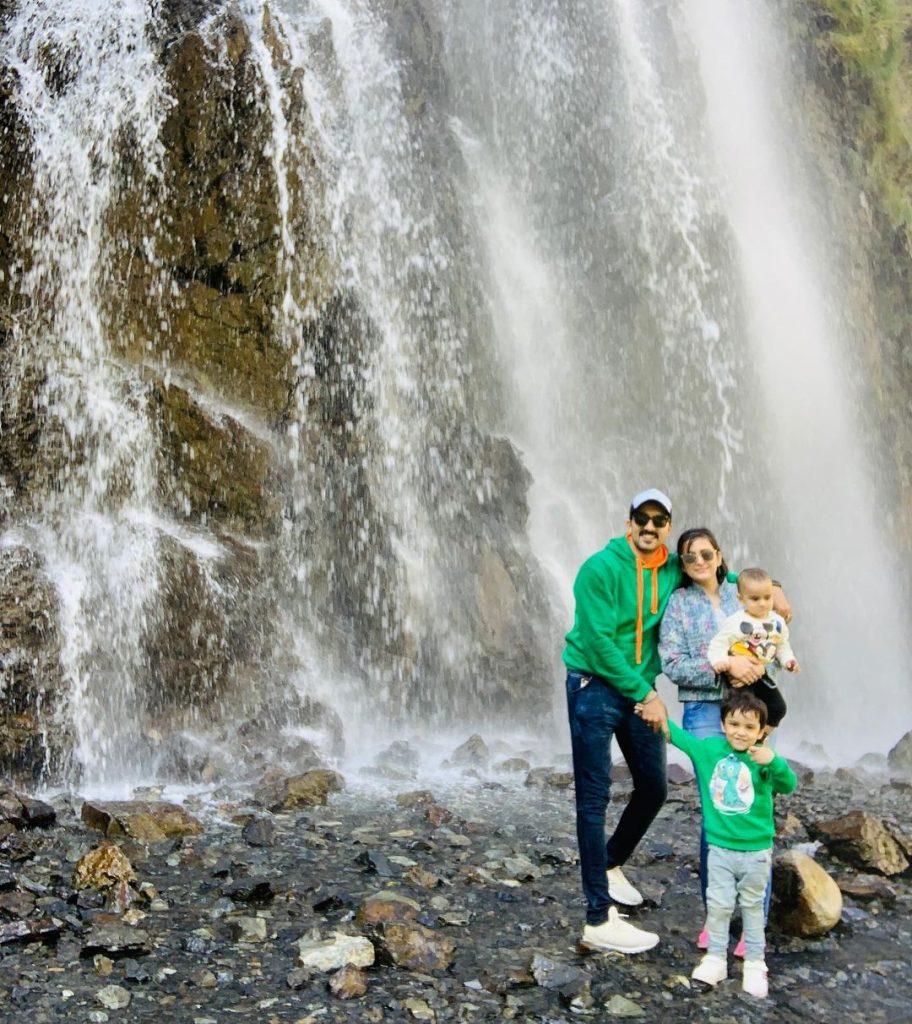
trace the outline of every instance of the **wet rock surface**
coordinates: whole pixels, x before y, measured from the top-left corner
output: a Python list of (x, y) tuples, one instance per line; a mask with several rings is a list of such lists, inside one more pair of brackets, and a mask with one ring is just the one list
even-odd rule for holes
[[(774, 924), (769, 933), (770, 999), (761, 1005), (742, 996), (734, 960), (731, 979), (711, 992), (697, 992), (689, 983), (701, 910), (697, 878), (696, 794), (692, 784), (679, 784), (628, 867), (647, 902), (629, 918), (662, 934), (656, 952), (633, 956), (581, 954), (577, 944), (583, 918), (575, 840), (572, 790), (526, 785), (521, 773), (487, 782), (469, 772), (428, 789), (358, 788), (353, 777), (323, 805), (265, 811), (248, 792), (220, 791), (219, 801), (192, 807), (203, 831), (150, 841), (123, 834), (103, 838), (80, 818), (82, 803), (70, 797), (53, 798), (57, 821), (38, 829), (21, 817), (0, 843), (0, 1020), (73, 1020), (224, 1021), (244, 1017), (268, 1022), (522, 1020), (553, 1024), (584, 1018), (730, 1022), (838, 1020), (906, 1021), (912, 1000), (912, 885), (908, 872), (890, 878), (866, 873), (820, 846), (814, 860), (842, 890), (843, 908), (838, 924), (819, 939), (803, 938)], [(805, 826), (862, 806), (887, 827), (909, 820), (912, 794), (884, 776), (863, 772), (820, 773), (776, 809), (791, 838), (779, 840), (780, 859), (813, 852)], [(249, 842), (252, 822), (271, 824), (269, 844)], [(618, 771), (611, 814), (629, 790), (629, 779)]]

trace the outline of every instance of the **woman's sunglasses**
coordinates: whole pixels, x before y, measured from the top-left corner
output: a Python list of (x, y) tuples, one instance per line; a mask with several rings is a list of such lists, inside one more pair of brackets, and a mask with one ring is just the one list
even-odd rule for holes
[(712, 562), (716, 555), (716, 551), (712, 549), (703, 549), (698, 552), (688, 552), (682, 555), (681, 558), (684, 564), (691, 565), (697, 563), (700, 558), (707, 563)]
[(667, 514), (661, 513), (651, 515), (641, 511), (635, 511), (631, 517), (633, 521), (638, 527), (643, 528), (651, 521), (657, 529), (661, 529), (668, 525), (671, 517)]

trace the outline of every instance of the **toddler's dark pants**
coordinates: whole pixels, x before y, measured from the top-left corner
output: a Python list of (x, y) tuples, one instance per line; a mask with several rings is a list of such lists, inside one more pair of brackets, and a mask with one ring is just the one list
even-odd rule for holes
[(761, 679), (752, 684), (738, 688), (742, 692), (750, 693), (764, 703), (767, 709), (767, 724), (772, 728), (777, 727), (785, 717), (787, 710), (787, 705), (777, 684), (765, 674)]

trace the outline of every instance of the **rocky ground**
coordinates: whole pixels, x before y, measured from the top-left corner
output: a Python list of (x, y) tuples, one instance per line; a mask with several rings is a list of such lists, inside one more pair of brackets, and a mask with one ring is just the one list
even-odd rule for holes
[[(526, 1020), (554, 1024), (583, 1017), (712, 1022), (866, 1021), (870, 1024), (898, 1024), (912, 1020), (912, 888), (907, 858), (912, 785), (881, 767), (815, 773), (802, 769), (800, 790), (779, 802), (781, 850), (825, 838), (815, 857), (844, 891), (841, 920), (824, 938), (807, 939), (770, 929), (771, 996), (761, 1004), (742, 995), (737, 976), (708, 993), (689, 985), (701, 915), (696, 875), (697, 807), (693, 782), (674, 766), (670, 799), (629, 868), (648, 901), (630, 916), (662, 933), (658, 949), (638, 956), (582, 955), (576, 945), (583, 916), (574, 834), (573, 793), (565, 767), (533, 769), (516, 757), (494, 772), (455, 767), (448, 783), (420, 790), (421, 780), (390, 782), (350, 778), (317, 771), (295, 780), (272, 778), (248, 795), (224, 792), (170, 811), (147, 792), (145, 805), (106, 805), (65, 795), (40, 803), (8, 790), (0, 796), (0, 1020), (56, 1021), (267, 1022)], [(630, 786), (620, 769), (611, 810), (616, 814)], [(854, 839), (834, 824), (855, 809)]]

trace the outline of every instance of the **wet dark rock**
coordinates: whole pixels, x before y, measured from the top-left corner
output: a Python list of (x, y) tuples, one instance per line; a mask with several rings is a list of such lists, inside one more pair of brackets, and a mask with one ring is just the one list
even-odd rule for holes
[(577, 1000), (587, 1003), (591, 987), (591, 976), (580, 968), (558, 962), (540, 954), (536, 954), (531, 961), (530, 971), (537, 984), (546, 989), (557, 991), (565, 1002), (571, 1003)]
[(897, 899), (897, 890), (882, 878), (867, 878), (861, 877), (856, 879), (843, 879), (838, 884), (842, 893), (853, 900), (863, 902), (878, 901), (886, 906), (894, 906)]
[(27, 918), (36, 908), (36, 898), (27, 892), (11, 891), (0, 894), (0, 914), (15, 918)]
[(113, 916), (108, 916), (103, 918), (99, 917), (94, 920), (84, 937), (80, 955), (89, 958), (100, 952), (114, 959), (147, 955), (151, 950), (150, 935), (142, 929), (129, 926)]
[(272, 846), (275, 840), (275, 827), (273, 822), (265, 818), (256, 818), (243, 827), (242, 836), (245, 842), (254, 847), (267, 847)]
[(252, 877), (237, 881), (223, 889), (223, 894), (233, 901), (252, 904), (264, 904), (269, 902), (275, 897), (276, 893), (271, 881), (265, 878)]
[(328, 914), (342, 910), (351, 905), (351, 898), (346, 894), (341, 894), (333, 893), (323, 898), (312, 904), (312, 908), (316, 913), (323, 914)]
[(31, 798), (9, 789), (0, 788), (0, 822), (5, 822), (17, 829), (52, 825), (56, 817), (56, 811), (48, 804)]
[(45, 917), (36, 919), (21, 920), (0, 924), (0, 945), (5, 945), (11, 943), (28, 943), (38, 941), (44, 942), (56, 939), (59, 934), (63, 923), (59, 920), (52, 917)]
[(135, 960), (129, 958), (124, 960), (122, 965), (123, 973), (123, 977), (125, 981), (137, 984), (146, 984), (151, 981), (152, 975), (148, 969), (142, 964)]
[(356, 863), (365, 867), (368, 873), (377, 875), (388, 878), (396, 877), (400, 872), (394, 867), (383, 853), (376, 851), (367, 850), (358, 855), (356, 859)]

